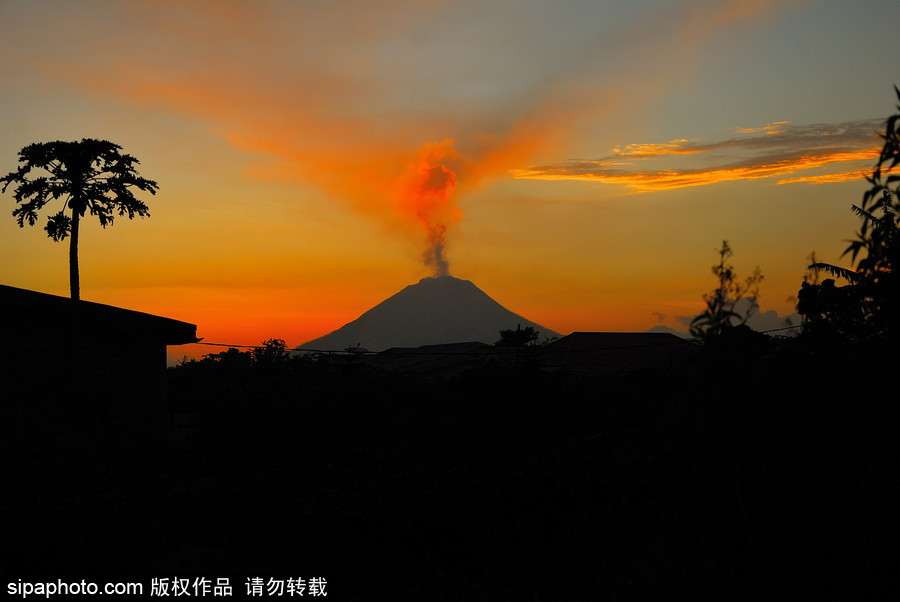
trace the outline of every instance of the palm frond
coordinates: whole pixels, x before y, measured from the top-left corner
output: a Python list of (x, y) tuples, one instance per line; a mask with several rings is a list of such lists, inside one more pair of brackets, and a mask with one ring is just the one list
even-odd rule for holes
[(833, 276), (847, 280), (850, 282), (855, 284), (860, 282), (860, 276), (856, 271), (825, 263), (815, 263), (808, 266), (809, 269), (814, 270), (821, 270)]
[(842, 254), (843, 255), (851, 254), (851, 263), (855, 263), (858, 255), (860, 251), (866, 248), (865, 241), (857, 239), (859, 240), (848, 240), (844, 241), (850, 243), (847, 247)]
[(883, 190), (882, 208), (885, 214), (893, 216), (895, 213), (893, 206), (892, 208), (893, 197), (893, 193), (886, 186)]
[(867, 221), (871, 222), (874, 224), (879, 222), (879, 219), (872, 214), (856, 205), (851, 204), (851, 210), (858, 216), (862, 218)]

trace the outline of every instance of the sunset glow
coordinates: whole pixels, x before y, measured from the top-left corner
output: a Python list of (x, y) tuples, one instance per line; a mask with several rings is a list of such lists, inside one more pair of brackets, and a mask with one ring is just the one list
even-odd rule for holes
[[(713, 284), (709, 269), (721, 240), (730, 239), (739, 273), (763, 269), (762, 308), (790, 315), (810, 251), (835, 264), (857, 224), (849, 209), (866, 190), (863, 180), (881, 149), (878, 134), (893, 106), (896, 5), (879, 2), (777, 2), (750, 0), (606, 3), (566, 2), (288, 3), (268, 2), (55, 2), (0, 3), (0, 48), (8, 59), (0, 65), (0, 172), (15, 170), (18, 150), (31, 142), (89, 137), (112, 140), (140, 159), (139, 173), (160, 183), (159, 195), (146, 199), (152, 217), (103, 229), (86, 222), (80, 247), (82, 298), (196, 323), (205, 341), (251, 345), (275, 336), (294, 346), (332, 331), (422, 276), (448, 273), (472, 281), (503, 305), (555, 331), (644, 330), (660, 324), (680, 328)], [(0, 221), (0, 283), (67, 296), (67, 249), (45, 238), (43, 213), (37, 227), (19, 229), (9, 215)], [(11, 213), (15, 203), (7, 193), (0, 200)]]

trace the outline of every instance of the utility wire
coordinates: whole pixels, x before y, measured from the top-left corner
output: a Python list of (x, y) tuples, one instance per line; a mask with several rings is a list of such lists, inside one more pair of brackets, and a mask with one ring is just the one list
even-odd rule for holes
[[(290, 353), (303, 353), (307, 352), (314, 353), (342, 353), (365, 354), (373, 354), (379, 352), (372, 352), (367, 350), (357, 351), (349, 351), (345, 349), (337, 351), (335, 350), (298, 349), (286, 348), (284, 349)], [(192, 344), (213, 346), (231, 348), (254, 349), (266, 349), (267, 345), (249, 345), (229, 344), (206, 342), (197, 342)]]
[(206, 342), (197, 342), (192, 344), (204, 345), (225, 347), (234, 348), (247, 348), (251, 349), (260, 348), (265, 348), (265, 345), (248, 345), (226, 344)]
[[(347, 350), (349, 349), (335, 350), (301, 349), (285, 349), (291, 353), (302, 353), (306, 352), (313, 353), (341, 353), (364, 354), (375, 354), (381, 352), (374, 352), (366, 350)], [(197, 342), (192, 344), (231, 348), (254, 349), (265, 349), (267, 345), (250, 345), (230, 344), (206, 342)], [(755, 332), (764, 333), (775, 332), (787, 330), (803, 329), (803, 324), (759, 331)], [(403, 348), (403, 351), (397, 351), (396, 353), (412, 354), (416, 348)], [(432, 354), (437, 352), (436, 351), (428, 351), (420, 353)], [(446, 352), (449, 353), (473, 353), (472, 352)]]
[(780, 328), (764, 330), (762, 331), (758, 331), (756, 332), (764, 333), (780, 331), (785, 330), (802, 329), (803, 325), (801, 324), (799, 325), (789, 326)]

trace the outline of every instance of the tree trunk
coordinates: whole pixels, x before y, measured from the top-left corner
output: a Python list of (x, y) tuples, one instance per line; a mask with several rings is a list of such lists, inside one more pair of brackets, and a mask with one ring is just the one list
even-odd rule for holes
[(77, 252), (77, 248), (79, 228), (79, 213), (76, 208), (73, 213), (69, 254), (70, 266), (70, 285), (72, 312), (72, 337), (71, 341), (74, 370), (71, 393), (73, 397), (73, 402), (80, 404), (80, 408), (84, 408), (89, 399), (85, 385), (84, 372), (86, 357), (82, 333), (80, 295), (80, 285)]
[(70, 289), (72, 301), (80, 301), (80, 283), (77, 252), (79, 227), (79, 213), (77, 207), (73, 212), (69, 253), (70, 271)]

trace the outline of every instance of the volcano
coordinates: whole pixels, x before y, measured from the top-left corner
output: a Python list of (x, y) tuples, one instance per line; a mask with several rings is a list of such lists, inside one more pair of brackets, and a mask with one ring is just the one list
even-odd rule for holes
[(339, 351), (358, 346), (370, 351), (381, 351), (394, 347), (417, 347), (427, 345), (476, 341), (492, 344), (499, 339), (501, 330), (532, 327), (543, 337), (559, 335), (508, 310), (495, 301), (470, 281), (446, 275), (424, 278), (416, 284), (407, 287), (365, 312), (361, 316), (329, 334), (306, 343), (297, 348), (302, 350)]

